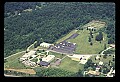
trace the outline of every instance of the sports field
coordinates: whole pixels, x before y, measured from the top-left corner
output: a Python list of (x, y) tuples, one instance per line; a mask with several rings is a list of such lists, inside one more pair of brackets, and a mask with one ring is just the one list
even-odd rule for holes
[(10, 57), (5, 60), (8, 61), (4, 63), (4, 68), (25, 68), (24, 64), (22, 64), (19, 60), (19, 58), (23, 56), (25, 52), (21, 53), (20, 53), (16, 55)]

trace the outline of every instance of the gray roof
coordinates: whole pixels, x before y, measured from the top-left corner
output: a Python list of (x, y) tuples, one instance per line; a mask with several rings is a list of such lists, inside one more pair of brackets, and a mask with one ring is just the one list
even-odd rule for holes
[(44, 61), (40, 61), (40, 65), (44, 66), (48, 66), (50, 63)]

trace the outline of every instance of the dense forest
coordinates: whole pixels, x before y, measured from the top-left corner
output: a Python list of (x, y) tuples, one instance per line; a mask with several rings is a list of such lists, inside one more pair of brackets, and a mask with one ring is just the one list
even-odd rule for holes
[[(51, 43), (54, 43), (55, 41), (63, 36), (72, 30), (82, 26), (92, 20), (101, 20), (106, 22), (108, 26), (107, 25), (106, 29), (103, 31), (108, 34), (108, 39), (109, 37), (108, 44), (115, 43), (115, 4), (113, 3), (100, 3), (94, 2), (96, 3), (89, 2), (91, 3), (79, 2), (47, 2), (43, 3), (39, 2), (7, 2), (6, 4), (5, 2), (4, 8), (5, 12), (4, 13), (4, 55), (5, 57), (10, 55), (20, 50), (25, 49), (31, 44), (35, 41), (39, 41), (37, 42), (40, 43), (43, 41)], [(6, 13), (12, 13), (13, 16), (15, 11), (18, 11), (22, 14), (20, 15), (19, 15), (8, 17), (11, 16)], [(25, 9), (27, 9), (29, 8), (33, 9), (32, 12), (21, 12)], [(36, 9), (35, 11), (36, 5), (41, 7), (41, 9)]]

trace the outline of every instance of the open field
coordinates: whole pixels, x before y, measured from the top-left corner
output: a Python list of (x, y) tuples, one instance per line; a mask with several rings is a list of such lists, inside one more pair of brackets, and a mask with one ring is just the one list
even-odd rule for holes
[(72, 31), (57, 41), (56, 40), (56, 44), (57, 44), (65, 40), (78, 31), (76, 30), (74, 30)]
[(55, 57), (62, 58), (66, 55), (63, 54), (63, 55), (59, 53), (51, 52), (50, 50), (49, 55), (54, 55)]
[(21, 53), (20, 53), (16, 55), (10, 57), (6, 59), (8, 61), (4, 63), (4, 68), (25, 68), (24, 65), (25, 64), (22, 64), (19, 60), (19, 58), (23, 56), (25, 52)]
[(60, 65), (59, 68), (73, 72), (78, 72), (79, 68), (80, 69), (82, 70), (84, 67), (84, 65), (80, 64), (78, 64), (79, 62), (71, 60), (71, 58), (67, 57), (62, 60)]
[(101, 28), (105, 27), (106, 23), (101, 21), (92, 20), (92, 21), (84, 25), (83, 27), (90, 27)]
[(95, 38), (97, 34), (98, 33), (93, 34), (92, 43), (93, 43), (92, 47), (88, 41), (89, 35), (90, 37), (89, 30), (84, 29), (86, 30), (81, 30), (77, 31), (79, 32), (79, 35), (74, 39), (70, 39), (67, 41), (74, 43), (78, 44), (77, 45), (77, 49), (76, 47), (75, 53), (82, 54), (97, 54), (102, 50), (104, 50), (104, 44), (106, 43), (107, 48), (108, 47), (107, 40), (107, 36), (104, 32), (103, 35), (104, 39), (105, 40), (101, 41), (101, 43), (95, 40)]
[(32, 69), (6, 69), (6, 68), (3, 70), (9, 70), (13, 71), (26, 73), (29, 74), (36, 74), (36, 72)]

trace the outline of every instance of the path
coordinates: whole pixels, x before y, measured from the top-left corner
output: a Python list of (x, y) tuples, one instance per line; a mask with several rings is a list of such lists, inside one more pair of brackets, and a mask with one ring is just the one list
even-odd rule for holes
[(27, 51), (23, 51), (16, 53), (7, 57), (3, 58), (6, 59), (12, 56), (17, 55), (21, 53), (25, 52)]
[(63, 60), (66, 56), (67, 58), (67, 55), (65, 56), (60, 60)]
[(107, 50), (112, 48), (113, 47), (108, 47), (108, 48), (102, 51), (101, 54), (101, 55), (105, 55), (103, 54), (105, 50), (106, 52)]

